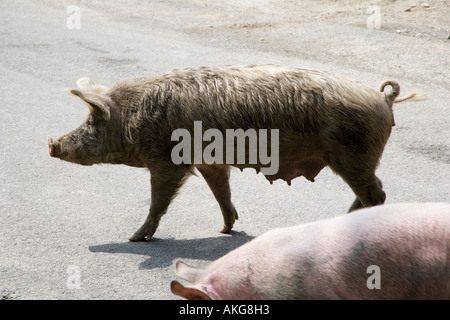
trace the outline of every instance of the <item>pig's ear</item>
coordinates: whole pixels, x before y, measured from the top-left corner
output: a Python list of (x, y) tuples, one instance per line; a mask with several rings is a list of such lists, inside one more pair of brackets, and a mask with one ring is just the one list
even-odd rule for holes
[(77, 82), (78, 89), (66, 89), (66, 92), (77, 96), (87, 103), (92, 112), (101, 115), (102, 119), (109, 120), (110, 118), (110, 112), (108, 104), (109, 100), (110, 101), (109, 97), (105, 94), (109, 89), (104, 86), (95, 84), (90, 78), (80, 78)]
[(191, 283), (195, 283), (198, 277), (202, 272), (204, 270), (189, 265), (180, 260), (177, 260), (175, 266), (176, 274), (180, 277), (187, 281)]
[(103, 94), (110, 90), (109, 89), (109, 88), (105, 86), (97, 84), (91, 79), (87, 77), (83, 77), (83, 78), (78, 79), (76, 83), (78, 88), (82, 91), (85, 92), (90, 92), (96, 94)]
[(213, 300), (207, 294), (197, 289), (193, 288), (184, 287), (183, 285), (176, 281), (172, 281), (170, 285), (171, 290), (173, 294), (180, 296), (188, 300)]
[(99, 114), (102, 118), (106, 120), (110, 120), (110, 112), (108, 104), (108, 100), (109, 100), (106, 96), (94, 94), (90, 92), (84, 92), (80, 90), (76, 89), (66, 89), (66, 93), (67, 92), (74, 95), (79, 97), (86, 102), (91, 110), (91, 112)]

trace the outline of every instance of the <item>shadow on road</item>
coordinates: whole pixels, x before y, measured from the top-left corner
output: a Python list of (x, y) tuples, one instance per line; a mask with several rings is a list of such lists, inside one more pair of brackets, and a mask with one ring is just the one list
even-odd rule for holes
[(205, 260), (216, 260), (234, 249), (253, 239), (254, 238), (242, 231), (241, 232), (231, 231), (230, 235), (222, 235), (217, 237), (213, 237), (200, 239), (180, 240), (172, 239), (163, 239), (153, 238), (149, 241), (143, 242), (131, 242), (104, 244), (90, 246), (89, 250), (94, 253), (98, 252), (109, 253), (127, 253), (143, 255), (151, 257), (140, 263), (139, 269), (151, 269), (171, 266), (176, 258), (183, 258)]

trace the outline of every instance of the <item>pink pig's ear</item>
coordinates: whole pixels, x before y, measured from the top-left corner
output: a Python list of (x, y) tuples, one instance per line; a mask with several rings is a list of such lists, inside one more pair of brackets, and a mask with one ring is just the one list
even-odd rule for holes
[(109, 89), (104, 86), (95, 84), (91, 79), (87, 78), (80, 78), (77, 82), (78, 89), (66, 89), (66, 92), (77, 96), (87, 103), (92, 112), (101, 115), (102, 118), (108, 121), (110, 118), (110, 112), (108, 104), (109, 100), (110, 101), (109, 97), (105, 94)]
[(172, 281), (170, 285), (171, 290), (174, 294), (182, 297), (188, 300), (213, 300), (207, 294), (197, 289), (193, 288), (184, 287), (183, 285), (176, 281)]
[(203, 271), (204, 270), (189, 265), (180, 260), (177, 260), (175, 264), (176, 274), (180, 277), (188, 281), (189, 282), (194, 284), (202, 273)]

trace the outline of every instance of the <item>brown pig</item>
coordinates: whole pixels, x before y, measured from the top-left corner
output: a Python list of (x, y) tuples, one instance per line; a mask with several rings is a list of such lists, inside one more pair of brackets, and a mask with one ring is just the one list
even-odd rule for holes
[(179, 260), (176, 263), (176, 271), (179, 276), (192, 283), (193, 287), (185, 287), (177, 281), (172, 281), (171, 288), (173, 293), (188, 299), (400, 299), (450, 299), (450, 203), (408, 203), (380, 206), (361, 209), (354, 213), (287, 228), (274, 229), (254, 239), (213, 262), (203, 270), (188, 265)]
[[(394, 123), (392, 108), (394, 102), (417, 99), (413, 94), (398, 100), (399, 86), (396, 81), (384, 81), (379, 91), (350, 79), (314, 70), (272, 65), (251, 65), (242, 67), (232, 66), (175, 70), (165, 74), (122, 82), (110, 88), (93, 83), (89, 78), (77, 80), (77, 88), (68, 91), (85, 101), (91, 110), (85, 122), (75, 130), (55, 140), (48, 139), (49, 152), (52, 157), (84, 165), (110, 163), (149, 168), (151, 176), (151, 205), (146, 221), (129, 240), (138, 241), (151, 238), (174, 196), (187, 178), (197, 169), (205, 179), (220, 206), (224, 221), (222, 232), (229, 232), (238, 216), (231, 199), (229, 180), (229, 167), (250, 168), (263, 173), (270, 182), (280, 178), (290, 184), (292, 179), (303, 176), (312, 182), (323, 167), (328, 166), (346, 181), (357, 196), (349, 210), (382, 204), (386, 196), (380, 181), (374, 174)], [(389, 93), (383, 92), (386, 85), (393, 87)], [(192, 136), (195, 143), (188, 144)]]

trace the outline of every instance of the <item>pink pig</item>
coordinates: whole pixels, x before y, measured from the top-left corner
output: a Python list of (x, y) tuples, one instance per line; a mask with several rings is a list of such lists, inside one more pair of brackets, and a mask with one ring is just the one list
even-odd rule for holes
[(176, 262), (176, 274), (193, 284), (193, 287), (185, 287), (177, 281), (171, 281), (171, 289), (173, 293), (188, 299), (398, 299), (450, 299), (450, 204), (442, 203), (410, 203), (378, 206), (359, 210), (353, 213), (297, 226), (272, 230), (252, 240), (215, 261), (203, 270), (188, 265), (181, 261)]

